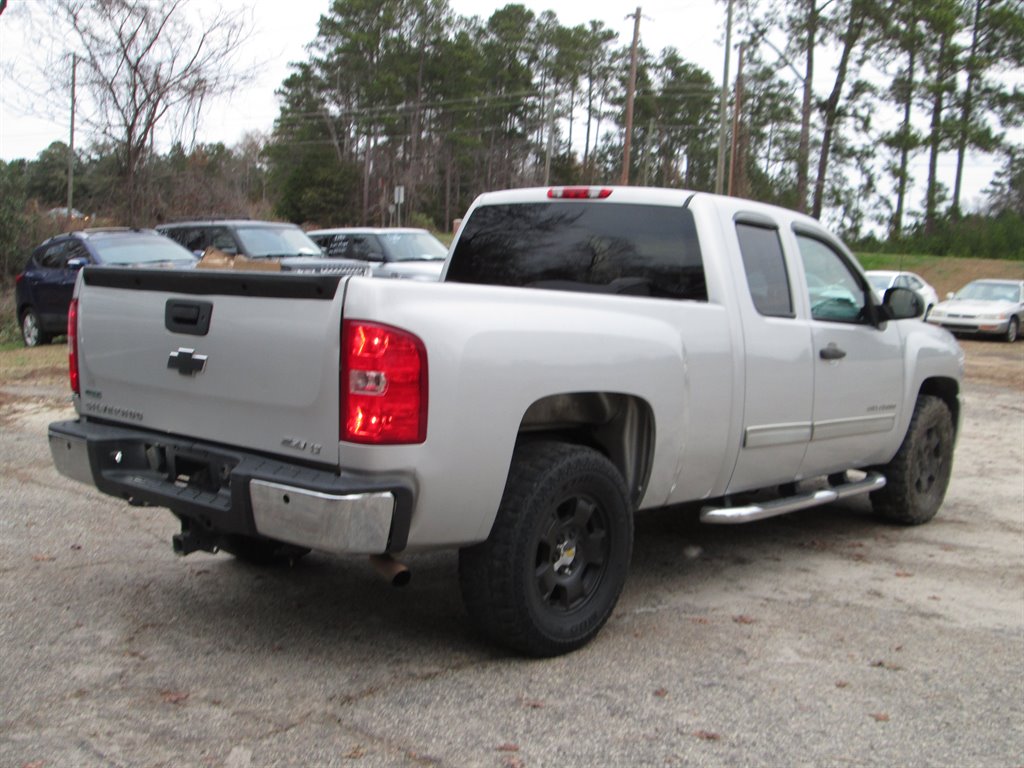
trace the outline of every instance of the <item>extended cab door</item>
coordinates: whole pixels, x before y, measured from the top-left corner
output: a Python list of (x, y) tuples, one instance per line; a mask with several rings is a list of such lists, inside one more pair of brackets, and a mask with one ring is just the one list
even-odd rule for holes
[(841, 246), (822, 232), (796, 224), (793, 233), (802, 263), (805, 295), (812, 337), (814, 370), (812, 437), (800, 471), (803, 476), (812, 476), (856, 465), (864, 465), (884, 460), (887, 448), (893, 444), (893, 432), (899, 419), (903, 387), (902, 340), (896, 322), (878, 323), (870, 288)]
[(742, 433), (739, 453), (729, 486), (730, 493), (759, 488), (796, 478), (812, 434), (814, 365), (811, 332), (805, 320), (797, 316), (794, 290), (798, 288), (786, 262), (778, 222), (767, 214), (739, 211), (729, 225), (728, 239), (735, 237), (742, 260), (743, 273), (737, 279), (738, 310), (742, 320), (745, 369)]

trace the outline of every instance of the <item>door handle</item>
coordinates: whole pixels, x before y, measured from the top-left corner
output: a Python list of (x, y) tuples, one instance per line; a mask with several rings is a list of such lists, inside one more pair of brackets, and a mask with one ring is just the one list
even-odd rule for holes
[(829, 343), (825, 348), (820, 350), (819, 355), (821, 359), (829, 361), (839, 360), (845, 357), (847, 353), (838, 347), (833, 343)]

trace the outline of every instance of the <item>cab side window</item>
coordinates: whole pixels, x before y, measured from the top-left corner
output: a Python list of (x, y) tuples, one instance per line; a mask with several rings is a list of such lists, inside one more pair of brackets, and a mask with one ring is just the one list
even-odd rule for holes
[(865, 323), (870, 322), (866, 290), (844, 257), (829, 245), (813, 237), (798, 234), (797, 239), (806, 277), (812, 318), (820, 321), (851, 323)]
[(794, 315), (790, 284), (778, 231), (775, 227), (758, 225), (740, 221), (735, 224), (750, 295), (757, 310), (763, 316), (792, 318)]

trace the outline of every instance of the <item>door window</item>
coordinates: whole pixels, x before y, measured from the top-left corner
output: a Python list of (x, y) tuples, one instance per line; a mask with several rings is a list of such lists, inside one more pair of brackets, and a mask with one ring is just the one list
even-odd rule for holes
[(869, 317), (866, 290), (844, 257), (830, 246), (818, 239), (803, 235), (796, 235), (806, 277), (812, 317), (816, 320), (846, 323), (868, 323)]
[(209, 231), (209, 239), (210, 245), (225, 253), (232, 254), (237, 254), (239, 251), (237, 244), (229, 231), (223, 227), (219, 227)]
[(68, 241), (65, 240), (46, 247), (38, 258), (39, 265), (48, 269), (62, 269), (64, 266)]
[(349, 250), (348, 257), (366, 261), (383, 261), (383, 256), (379, 247), (374, 238), (366, 236), (352, 236), (349, 242)]

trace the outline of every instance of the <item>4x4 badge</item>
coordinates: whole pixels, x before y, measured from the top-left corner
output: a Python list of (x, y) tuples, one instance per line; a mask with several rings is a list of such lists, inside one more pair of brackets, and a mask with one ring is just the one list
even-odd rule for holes
[(203, 371), (207, 360), (207, 356), (195, 354), (195, 350), (188, 348), (181, 348), (170, 353), (166, 368), (176, 370), (182, 375), (189, 376), (193, 376)]

